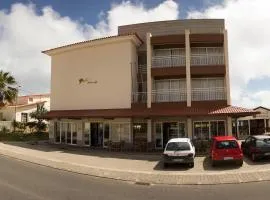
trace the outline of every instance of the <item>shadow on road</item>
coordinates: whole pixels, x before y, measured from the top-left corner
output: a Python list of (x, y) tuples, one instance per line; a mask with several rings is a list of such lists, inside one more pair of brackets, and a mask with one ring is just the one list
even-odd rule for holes
[(135, 160), (155, 161), (159, 161), (161, 157), (161, 153), (157, 152), (115, 152), (109, 151), (106, 149), (92, 149), (89, 147), (70, 146), (58, 144), (51, 144), (45, 143), (39, 144), (35, 143), (17, 142), (3, 142), (4, 144), (11, 145), (19, 147), (24, 148), (41, 151), (46, 152), (56, 152), (74, 154), (79, 155), (92, 156), (106, 158), (128, 159)]
[(225, 162), (218, 165), (214, 167), (212, 167), (211, 162), (211, 160), (209, 156), (206, 156), (203, 161), (203, 166), (204, 170), (209, 171), (221, 171), (228, 170), (237, 169), (241, 167), (237, 165), (236, 166), (235, 162)]
[(189, 166), (185, 164), (170, 164), (168, 167), (164, 168), (163, 163), (162, 161), (159, 161), (153, 169), (159, 171), (187, 171), (191, 169), (192, 168), (187, 167)]

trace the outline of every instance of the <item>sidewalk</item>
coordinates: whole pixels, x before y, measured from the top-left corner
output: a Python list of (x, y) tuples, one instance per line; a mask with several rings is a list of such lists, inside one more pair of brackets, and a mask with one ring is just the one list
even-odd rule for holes
[(242, 167), (226, 166), (224, 167), (212, 168), (208, 158), (202, 157), (196, 157), (195, 162), (195, 167), (191, 169), (183, 167), (173, 167), (163, 170), (159, 154), (127, 153), (112, 152), (93, 150), (84, 150), (72, 148), (62, 149), (59, 147), (48, 145), (32, 145), (18, 142), (6, 143), (0, 142), (0, 154), (26, 161), (58, 169), (65, 170), (88, 175), (128, 181), (155, 184), (210, 184), (237, 183), (270, 180), (270, 161), (265, 161), (254, 163), (246, 159)]

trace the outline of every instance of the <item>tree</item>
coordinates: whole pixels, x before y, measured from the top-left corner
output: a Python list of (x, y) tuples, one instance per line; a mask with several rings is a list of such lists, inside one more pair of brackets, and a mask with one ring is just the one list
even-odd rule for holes
[(4, 72), (2, 69), (0, 72), (0, 103), (4, 103), (8, 102), (9, 103), (13, 103), (16, 98), (18, 93), (18, 89), (16, 88), (17, 84), (16, 80), (15, 79), (9, 72)]
[[(44, 121), (44, 115), (48, 112), (46, 108), (45, 109), (44, 104), (37, 104), (37, 108), (35, 112), (30, 113), (30, 117), (36, 120), (35, 122), (35, 126), (37, 131), (42, 131), (46, 129), (46, 125)], [(33, 126), (33, 122), (32, 121), (29, 125)]]

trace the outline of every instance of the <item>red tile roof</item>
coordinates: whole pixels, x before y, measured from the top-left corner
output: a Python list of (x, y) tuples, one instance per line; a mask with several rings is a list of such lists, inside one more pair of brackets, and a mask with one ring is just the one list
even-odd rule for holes
[(46, 118), (50, 119), (51, 118), (103, 118), (126, 117), (142, 117), (146, 118), (151, 117), (166, 117), (175, 116), (173, 117), (182, 116), (240, 116), (246, 116), (253, 115), (259, 113), (253, 110), (239, 107), (231, 106), (222, 106), (218, 107), (207, 108), (199, 107), (187, 107), (176, 109), (153, 108), (147, 109), (148, 108), (138, 109), (115, 109), (81, 110), (53, 110), (47, 113)]

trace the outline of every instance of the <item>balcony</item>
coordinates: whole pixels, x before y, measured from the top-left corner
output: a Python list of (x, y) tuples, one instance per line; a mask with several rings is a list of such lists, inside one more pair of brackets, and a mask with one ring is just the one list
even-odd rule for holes
[(147, 101), (147, 92), (133, 92), (132, 95), (132, 103), (146, 103)]
[(192, 66), (205, 65), (203, 66), (208, 65), (224, 65), (224, 55), (218, 54), (211, 54), (197, 55), (193, 55), (195, 54), (191, 55), (191, 64)]
[(182, 90), (181, 91), (177, 90), (152, 90), (152, 101), (153, 103), (162, 102), (181, 102), (186, 101), (187, 96), (186, 91)]
[(173, 55), (169, 56), (153, 56), (152, 59), (152, 66), (153, 68), (168, 67), (174, 67), (185, 66), (185, 56), (181, 55)]
[(224, 87), (212, 87), (208, 88), (192, 88), (192, 101), (204, 101), (221, 100), (226, 100), (226, 91)]

